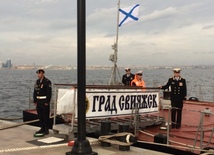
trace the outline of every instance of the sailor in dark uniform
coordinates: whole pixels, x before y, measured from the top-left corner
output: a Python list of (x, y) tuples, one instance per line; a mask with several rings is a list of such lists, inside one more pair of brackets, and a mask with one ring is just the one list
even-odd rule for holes
[(129, 68), (125, 68), (126, 74), (123, 75), (122, 79), (122, 83), (126, 86), (130, 86), (131, 85), (131, 81), (133, 80), (135, 75), (131, 73), (131, 69)]
[(50, 104), (51, 96), (52, 94), (51, 81), (44, 76), (45, 71), (43, 69), (39, 69), (38, 71), (37, 69), (38, 81), (37, 79), (34, 88), (34, 92), (33, 96), (34, 102), (36, 106), (37, 111), (40, 123), (41, 129), (35, 133), (38, 134), (49, 134), (49, 122)]
[[(181, 126), (182, 112), (183, 105), (183, 102), (185, 102), (187, 93), (186, 82), (186, 80), (180, 76), (180, 73), (181, 69), (179, 68), (175, 68), (174, 70), (173, 68), (174, 76), (170, 78), (169, 77), (167, 84), (163, 86), (159, 87), (162, 89), (168, 89), (171, 85), (171, 92), (170, 96), (172, 111), (171, 109), (171, 114), (172, 128), (175, 128), (175, 126), (178, 130)], [(176, 116), (177, 114), (177, 118)]]

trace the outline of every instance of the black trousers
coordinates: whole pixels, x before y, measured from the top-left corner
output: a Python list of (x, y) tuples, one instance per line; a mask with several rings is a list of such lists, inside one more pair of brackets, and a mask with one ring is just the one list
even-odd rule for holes
[(172, 128), (177, 127), (175, 128), (179, 128), (181, 127), (182, 115), (183, 101), (171, 101), (171, 108), (172, 106), (171, 112), (171, 116)]
[(47, 129), (45, 130), (49, 129), (49, 116), (50, 110), (50, 106), (49, 102), (48, 105), (45, 105), (45, 101), (42, 100), (37, 102), (37, 106), (36, 107), (39, 119), (40, 125), (40, 126), (43, 130)]

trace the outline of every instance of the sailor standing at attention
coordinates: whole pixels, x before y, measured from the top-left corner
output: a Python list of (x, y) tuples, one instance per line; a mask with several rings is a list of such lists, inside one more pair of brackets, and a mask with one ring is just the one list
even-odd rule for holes
[(171, 92), (170, 97), (172, 110), (171, 108), (171, 116), (172, 128), (177, 128), (178, 130), (181, 126), (182, 114), (183, 103), (185, 102), (187, 93), (186, 82), (186, 80), (180, 76), (180, 72), (181, 70), (180, 68), (176, 68), (172, 70), (174, 72), (174, 76), (168, 79), (168, 81), (166, 85), (158, 87), (162, 89), (168, 89), (170, 85), (171, 87)]
[(125, 68), (126, 74), (123, 75), (122, 79), (122, 83), (126, 86), (130, 86), (131, 84), (131, 82), (134, 78), (134, 74), (131, 73), (131, 69), (129, 68)]
[(40, 69), (36, 71), (37, 75), (38, 75), (38, 79), (37, 79), (34, 87), (34, 91), (33, 95), (34, 103), (36, 106), (36, 108), (38, 115), (41, 129), (34, 134), (42, 134), (44, 135), (49, 134), (49, 120), (50, 106), (50, 102), (52, 94), (51, 81), (44, 76), (45, 71), (42, 69)]

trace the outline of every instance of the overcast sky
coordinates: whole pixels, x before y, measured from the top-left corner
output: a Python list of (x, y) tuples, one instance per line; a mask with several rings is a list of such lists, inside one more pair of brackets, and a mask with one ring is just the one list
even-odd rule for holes
[[(121, 9), (136, 4), (140, 4), (138, 21), (128, 23), (119, 28), (118, 66), (131, 65), (179, 65), (214, 65), (214, 0), (121, 0)], [(1, 0), (0, 5), (0, 61), (5, 62), (9, 57), (14, 65), (26, 64), (47, 65), (70, 65), (75, 66), (77, 57), (77, 7), (76, 0)], [(114, 53), (110, 46), (114, 43), (116, 37), (117, 5), (118, 0), (86, 0), (86, 20), (87, 26), (86, 31), (87, 51), (86, 55), (87, 65), (113, 65), (109, 60), (109, 55)]]

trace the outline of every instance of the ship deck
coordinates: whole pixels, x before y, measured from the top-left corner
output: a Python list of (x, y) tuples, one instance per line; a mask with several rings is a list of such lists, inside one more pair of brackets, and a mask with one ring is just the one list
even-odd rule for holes
[[(168, 133), (166, 128), (165, 123), (168, 123), (168, 116), (170, 116), (169, 110), (167, 109), (168, 105), (164, 105), (160, 108), (159, 113), (142, 115), (140, 118), (139, 130), (138, 135), (138, 140), (144, 144), (139, 146), (148, 149), (153, 149), (157, 151), (160, 151), (164, 149), (175, 148), (178, 150), (186, 151), (192, 154), (200, 154), (202, 148), (209, 147), (214, 148), (213, 132), (214, 130), (214, 121), (213, 117), (214, 105), (213, 103), (203, 102), (187, 101), (184, 105), (183, 109), (182, 120), (182, 125), (180, 129), (173, 129), (169, 128)], [(110, 118), (111, 124), (111, 129), (116, 131), (118, 128), (118, 124), (123, 123), (130, 123), (130, 116), (126, 117), (122, 117)], [(100, 120), (94, 120), (90, 121), (87, 121), (86, 126), (87, 133), (93, 133), (97, 131), (100, 127)], [(165, 148), (161, 148), (155, 147), (154, 149), (154, 137), (159, 134), (163, 135), (168, 138), (167, 142), (162, 142)], [(64, 134), (68, 133), (69, 128), (70, 130), (70, 124), (69, 126), (65, 124), (56, 125), (52, 128), (56, 129), (59, 128), (59, 131), (63, 131), (65, 130)], [(202, 120), (202, 113), (206, 110), (210, 110), (210, 115), (204, 115)], [(74, 132), (76, 134), (78, 125), (74, 121)], [(174, 150), (165, 152), (174, 154)], [(32, 131), (29, 138), (32, 139)], [(152, 144), (149, 146), (150, 142)]]
[[(11, 155), (25, 155), (29, 154), (33, 155), (42, 154), (61, 155), (71, 151), (72, 147), (68, 146), (68, 142), (64, 140), (65, 135), (57, 134), (57, 135), (50, 131), (50, 134), (45, 136), (46, 137), (34, 137), (33, 135), (39, 128), (34, 126), (24, 125), (20, 126), (14, 127), (8, 129), (0, 130), (0, 136), (1, 134), (0, 143), (1, 143), (0, 148), (0, 154)], [(100, 144), (91, 144), (91, 145), (93, 151), (99, 153), (97, 154), (112, 155), (141, 155), (143, 151), (143, 155), (170, 155), (168, 154), (159, 152), (140, 148), (135, 147), (131, 146), (129, 151), (119, 151), (118, 147), (117, 145), (113, 145), (110, 147), (101, 147)], [(0, 127), (14, 126), (14, 122), (2, 121), (0, 121)], [(62, 141), (55, 143), (54, 139), (63, 139)], [(52, 140), (48, 142), (43, 141), (49, 138), (51, 138)], [(90, 141), (91, 138), (86, 138)]]
[[(187, 151), (188, 152), (193, 152), (197, 154), (199, 154), (203, 148), (214, 148), (213, 129), (214, 131), (214, 117), (213, 113), (214, 109), (214, 104), (212, 103), (198, 102), (187, 101), (183, 108), (182, 120), (182, 124), (180, 129), (176, 129), (176, 128), (171, 129), (169, 125), (168, 134), (167, 131), (167, 126), (164, 125), (160, 126), (154, 126), (146, 127), (146, 129), (142, 130), (139, 131), (138, 138), (140, 140), (148, 142), (154, 142), (154, 136), (159, 134), (164, 135), (169, 138), (168, 139), (168, 145), (174, 148), (176, 148)], [(165, 118), (166, 123), (168, 122), (169, 110), (167, 109), (163, 109), (162, 111), (161, 109), (159, 114)], [(202, 113), (209, 109), (210, 115), (206, 113)]]

